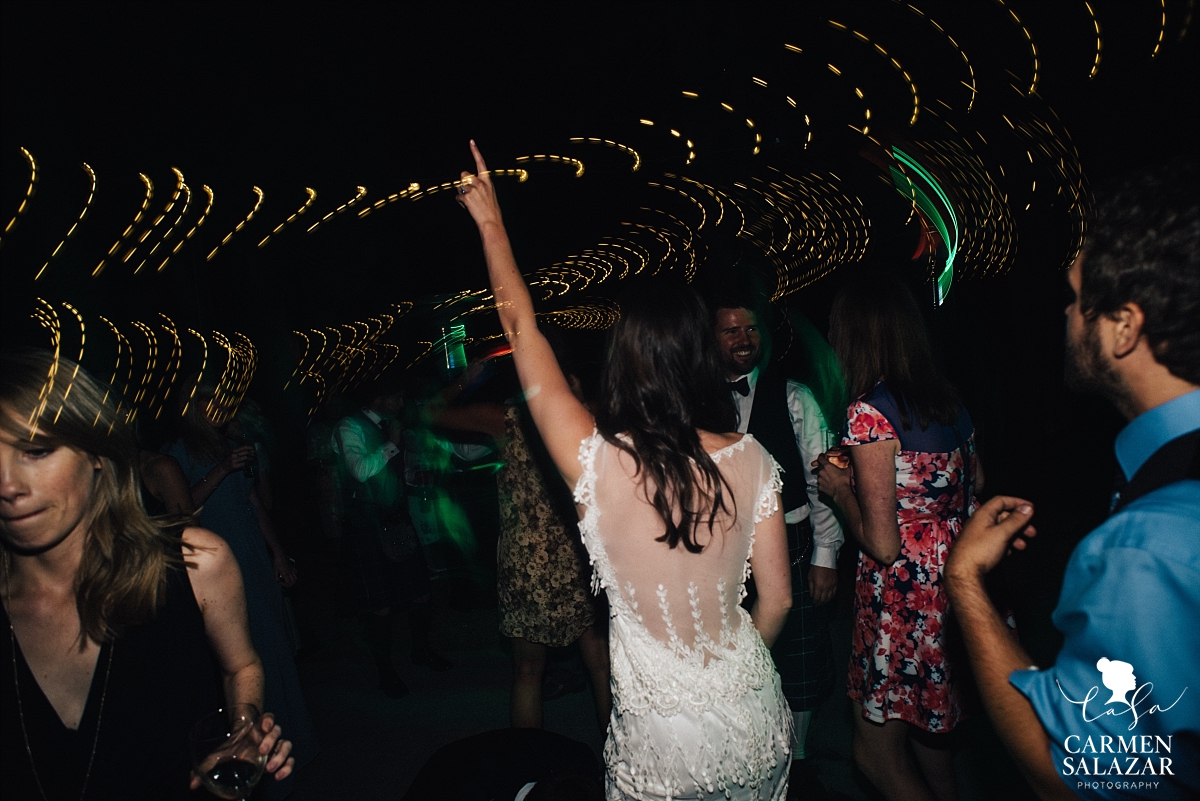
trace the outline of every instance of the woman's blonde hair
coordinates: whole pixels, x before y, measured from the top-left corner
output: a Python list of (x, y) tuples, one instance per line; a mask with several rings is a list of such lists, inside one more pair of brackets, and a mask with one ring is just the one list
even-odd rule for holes
[[(42, 447), (70, 446), (86, 452), (100, 462), (86, 523), (82, 557), (75, 581), (76, 604), (81, 624), (81, 646), (85, 637), (100, 643), (153, 616), (164, 599), (168, 567), (180, 563), (179, 542), (148, 517), (142, 505), (137, 464), (138, 451), (128, 415), (118, 409), (119, 396), (69, 360), (39, 349), (0, 353), (0, 428)], [(12, 554), (7, 544), (0, 552), (6, 572), (11, 568)]]

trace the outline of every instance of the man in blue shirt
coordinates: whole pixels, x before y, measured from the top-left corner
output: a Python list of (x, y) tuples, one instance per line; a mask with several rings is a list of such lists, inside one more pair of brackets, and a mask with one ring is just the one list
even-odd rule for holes
[(1114, 444), (1121, 473), (1110, 518), (1080, 542), (1069, 561), (1054, 622), (1066, 637), (1054, 666), (1040, 671), (1010, 634), (984, 592), (983, 577), (1000, 562), (1009, 546), (1021, 550), (1031, 535), (1032, 503), (1018, 498), (994, 497), (972, 517), (953, 549), (945, 574), (953, 610), (959, 619), (982, 698), (1000, 736), (1040, 798), (1200, 798), (1200, 640), (1194, 628), (1200, 615), (1200, 212), (1196, 199), (1197, 165), (1188, 162), (1160, 175), (1141, 175), (1100, 208), (1085, 250), (1070, 268), (1068, 279), (1075, 296), (1067, 311), (1067, 376), (1069, 384), (1105, 395), (1130, 421)]

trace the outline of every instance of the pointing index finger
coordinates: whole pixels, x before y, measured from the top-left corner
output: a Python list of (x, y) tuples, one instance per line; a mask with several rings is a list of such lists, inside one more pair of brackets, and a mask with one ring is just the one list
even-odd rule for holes
[(473, 139), (470, 142), (470, 148), (476, 164), (477, 174), (482, 175), (487, 174), (487, 168), (481, 153)]

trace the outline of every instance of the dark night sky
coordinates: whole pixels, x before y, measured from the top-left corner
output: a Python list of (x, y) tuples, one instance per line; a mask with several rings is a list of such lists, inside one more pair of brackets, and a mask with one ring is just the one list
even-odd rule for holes
[[(1, 89), (0, 212), (8, 219), (25, 190), (29, 168), (18, 147), (28, 147), (40, 164), (38, 193), (0, 251), (6, 331), (23, 323), (35, 296), (75, 303), (86, 315), (128, 320), (166, 310), (182, 325), (243, 330), (281, 346), (287, 330), (343, 323), (400, 302), (484, 286), (475, 231), (447, 193), (388, 207), (360, 220), (351, 210), (309, 235), (303, 229), (367, 186), (366, 204), (415, 182), (434, 186), (470, 166), (465, 141), (476, 137), (494, 167), (510, 166), (517, 155), (550, 153), (581, 158), (588, 172), (578, 180), (562, 165), (537, 164), (528, 183), (501, 182), (500, 189), (521, 264), (529, 271), (585, 250), (652, 206), (685, 216), (645, 183), (671, 171), (726, 188), (777, 168), (791, 173), (835, 171), (873, 225), (870, 264), (906, 263), (916, 234), (902, 223), (908, 214), (860, 153), (861, 139), (845, 125), (862, 112), (846, 81), (863, 86), (884, 143), (949, 138), (935, 111), (965, 135), (987, 132), (991, 170), (1024, 157), (1000, 119), (1058, 113), (1094, 184), (1126, 168), (1194, 147), (1197, 37), (1179, 38), (1188, 4), (1168, 1), (1163, 46), (1151, 59), (1161, 22), (1155, 3), (1094, 2), (1104, 33), (1103, 63), (1095, 80), (1088, 80), (1096, 37), (1085, 3), (928, 2), (920, 6), (970, 55), (980, 97), (968, 116), (964, 63), (942, 34), (898, 3), (829, 1), (785, 4), (708, 3), (439, 3), (414, 11), (398, 4), (340, 3), (3, 4)], [(207, 183), (217, 195), (211, 216), (163, 274), (131, 275), (132, 263), (92, 280), (90, 273), (142, 202), (141, 171), (155, 180), (157, 209), (174, 183), (172, 166), (178, 166), (194, 189)], [(1014, 217), (1020, 244), (1008, 278), (1057, 295), (1058, 269), (1071, 244), (1062, 209), (1040, 207)], [(824, 21), (836, 18), (887, 46), (919, 84), (924, 112), (917, 126), (909, 128), (910, 91), (884, 57)], [(765, 138), (761, 156), (748, 154), (747, 130), (729, 116), (680, 97), (684, 88), (725, 99), (756, 118)], [(37, 284), (30, 279), (78, 215), (89, 184), (82, 160), (96, 168), (99, 186), (90, 214)], [(831, 294), (858, 266), (851, 263), (788, 299), (819, 319)], [(302, 202), (306, 185), (319, 191), (309, 214), (262, 249), (253, 246)], [(634, 146), (646, 162), (637, 174), (617, 150), (569, 143), (569, 136), (602, 136)], [(203, 258), (251, 208), (255, 184), (266, 192), (260, 214), (210, 263)], [(1006, 12), (1016, 10), (1039, 48), (1039, 98), (1015, 92), (1033, 73), (1029, 45)], [(685, 167), (681, 143), (637, 119), (663, 119), (696, 141), (699, 159)], [(705, 241), (708, 254), (733, 252), (762, 264), (752, 247), (727, 234)], [(813, 118), (814, 146), (805, 151), (799, 116), (780, 101), (786, 91)], [(785, 41), (804, 45), (806, 62), (782, 48)], [(842, 65), (845, 80), (822, 69), (825, 61)], [(618, 282), (609, 282), (594, 294), (619, 295)], [(769, 91), (750, 84), (751, 75), (770, 80)]]

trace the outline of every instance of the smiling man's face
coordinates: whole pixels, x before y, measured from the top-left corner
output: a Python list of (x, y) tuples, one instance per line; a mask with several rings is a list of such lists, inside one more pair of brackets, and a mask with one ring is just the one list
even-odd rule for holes
[(750, 373), (758, 364), (762, 355), (762, 345), (756, 313), (746, 308), (719, 308), (716, 312), (716, 320), (715, 331), (719, 348), (728, 376), (733, 378)]

